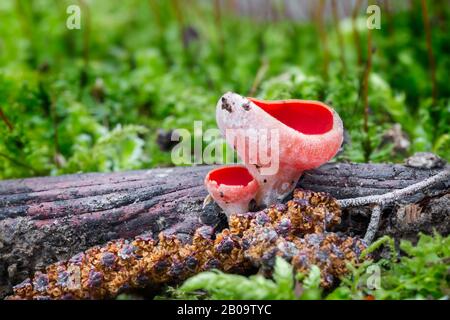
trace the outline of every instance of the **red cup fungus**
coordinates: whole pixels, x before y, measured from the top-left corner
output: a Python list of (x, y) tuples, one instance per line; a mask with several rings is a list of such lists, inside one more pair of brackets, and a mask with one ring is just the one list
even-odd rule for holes
[(300, 100), (293, 99), (289, 100), (267, 101), (251, 98), (247, 98), (235, 93), (228, 92), (221, 97), (216, 108), (216, 119), (219, 129), (229, 145), (233, 147), (253, 178), (257, 181), (258, 188), (255, 200), (258, 206), (268, 206), (280, 201), (294, 189), (303, 171), (318, 167), (333, 158), (341, 146), (343, 139), (343, 124), (338, 114), (330, 107), (320, 101)]
[(227, 166), (212, 170), (207, 175), (205, 179), (205, 184), (209, 193), (214, 200), (224, 211), (228, 218), (231, 214), (238, 213), (244, 213), (249, 211), (249, 205), (251, 201), (255, 197), (258, 190), (258, 184), (251, 174), (250, 174), (245, 166), (235, 165), (237, 166)]

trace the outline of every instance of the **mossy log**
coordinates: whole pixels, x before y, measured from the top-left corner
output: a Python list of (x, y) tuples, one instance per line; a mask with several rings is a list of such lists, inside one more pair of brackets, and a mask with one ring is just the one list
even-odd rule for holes
[[(91, 173), (4, 181), (0, 182), (0, 298), (10, 291), (12, 286), (43, 267), (56, 261), (65, 259), (90, 247), (118, 238), (130, 238), (149, 231), (156, 235), (160, 230), (189, 238), (196, 228), (204, 224), (214, 225), (219, 230), (226, 222), (219, 208), (213, 204), (201, 208), (207, 193), (203, 185), (204, 176), (213, 166), (162, 168), (147, 170), (113, 173)], [(331, 163), (304, 173), (297, 187), (311, 190), (328, 192), (338, 199), (352, 198), (389, 192), (406, 187), (448, 169), (416, 169), (401, 165), (377, 164)], [(444, 181), (427, 190), (420, 191), (383, 210), (383, 217), (379, 233), (391, 235), (398, 238), (414, 238), (419, 231), (430, 232), (434, 229), (448, 235), (450, 228), (450, 181)], [(340, 230), (361, 236), (367, 227), (369, 209), (357, 207), (345, 210)]]

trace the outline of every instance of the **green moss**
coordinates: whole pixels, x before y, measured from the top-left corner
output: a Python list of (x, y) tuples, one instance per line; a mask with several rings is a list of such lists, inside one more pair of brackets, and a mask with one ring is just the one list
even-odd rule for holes
[[(204, 129), (215, 127), (214, 107), (218, 98), (228, 90), (248, 95), (263, 60), (267, 61), (269, 66), (256, 93), (260, 97), (271, 99), (301, 98), (322, 100), (336, 108), (344, 121), (349, 138), (340, 159), (355, 161), (399, 161), (416, 151), (431, 151), (450, 159), (450, 107), (448, 79), (450, 60), (448, 53), (449, 34), (444, 26), (432, 27), (432, 39), (437, 66), (438, 100), (432, 103), (427, 55), (423, 29), (416, 17), (421, 13), (399, 10), (392, 13), (392, 26), (395, 32), (390, 32), (384, 19), (382, 29), (373, 31), (375, 52), (369, 90), (369, 133), (362, 132), (363, 110), (359, 96), (362, 65), (358, 67), (350, 20), (341, 21), (346, 55), (347, 72), (342, 70), (336, 33), (331, 22), (327, 27), (330, 56), (329, 80), (322, 79), (322, 52), (315, 23), (284, 20), (267, 22), (245, 16), (239, 17), (224, 9), (219, 30), (210, 3), (194, 1), (189, 7), (182, 2), (183, 27), (177, 19), (170, 1), (153, 1), (159, 10), (152, 9), (149, 1), (89, 1), (90, 26), (84, 16), (81, 30), (69, 30), (65, 27), (67, 15), (64, 10), (72, 2), (47, 0), (23, 1), (5, 0), (0, 5), (0, 19), (5, 27), (0, 29), (0, 107), (13, 129), (0, 120), (0, 178), (14, 178), (38, 175), (54, 175), (73, 172), (122, 170), (171, 164), (170, 153), (159, 150), (156, 141), (156, 129), (192, 128), (195, 120), (204, 120)], [(405, 153), (395, 153), (392, 144), (383, 138), (384, 132), (398, 122), (412, 143)], [(448, 8), (430, 2), (430, 15), (448, 16)], [(120, 141), (101, 142), (105, 136), (116, 137), (121, 130)], [(363, 49), (366, 36), (363, 18), (360, 31)], [(137, 126), (146, 127), (146, 131), (128, 130)], [(185, 30), (184, 44), (179, 33), (181, 29)], [(121, 146), (113, 151), (116, 142)], [(93, 158), (85, 155), (94, 152)]]

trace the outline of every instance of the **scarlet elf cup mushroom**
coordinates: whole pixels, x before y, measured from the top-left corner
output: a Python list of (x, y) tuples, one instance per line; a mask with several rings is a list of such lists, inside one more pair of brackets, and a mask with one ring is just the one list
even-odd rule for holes
[[(229, 145), (233, 147), (253, 178), (258, 184), (255, 200), (258, 206), (267, 206), (280, 201), (294, 189), (303, 171), (317, 167), (332, 159), (341, 146), (343, 139), (343, 124), (338, 114), (330, 107), (320, 101), (300, 100), (287, 100), (267, 101), (244, 97), (235, 93), (228, 92), (219, 99), (216, 109), (216, 119), (219, 129)], [(212, 198), (218, 202), (217, 198), (210, 192)], [(229, 169), (228, 173), (236, 169)]]
[(224, 211), (228, 217), (234, 213), (243, 213), (248, 211), (250, 201), (255, 197), (258, 190), (258, 184), (253, 177), (244, 166), (226, 166), (210, 171), (205, 178), (205, 183), (209, 193), (216, 202)]

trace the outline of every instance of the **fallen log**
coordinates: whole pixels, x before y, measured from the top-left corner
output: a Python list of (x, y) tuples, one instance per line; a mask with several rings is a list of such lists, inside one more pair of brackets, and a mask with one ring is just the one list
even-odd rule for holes
[[(29, 276), (32, 272), (56, 261), (65, 259), (90, 247), (118, 238), (130, 238), (145, 232), (156, 234), (161, 231), (176, 233), (180, 236), (189, 237), (196, 228), (203, 224), (215, 225), (218, 230), (224, 225), (223, 215), (214, 203), (202, 209), (203, 200), (207, 194), (203, 184), (203, 179), (212, 166), (165, 168), (115, 173), (91, 173), (4, 181), (0, 183), (0, 297), (11, 291), (11, 286)], [(317, 169), (306, 172), (297, 185), (305, 189), (328, 192), (338, 199), (345, 199), (386, 193), (401, 189), (430, 177), (445, 169), (416, 169), (401, 165), (336, 163), (325, 165)], [(450, 229), (450, 183), (447, 179), (428, 189), (421, 190), (403, 199), (399, 203), (384, 208), (379, 234), (390, 234), (397, 237), (414, 237), (418, 231), (431, 232), (433, 228), (447, 235)], [(369, 210), (365, 206), (346, 209), (340, 229), (351, 234), (362, 235), (367, 227)]]

